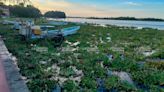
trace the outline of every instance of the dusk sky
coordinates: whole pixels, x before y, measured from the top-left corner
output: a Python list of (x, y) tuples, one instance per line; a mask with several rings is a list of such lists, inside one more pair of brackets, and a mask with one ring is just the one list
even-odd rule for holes
[(64, 11), (67, 15), (68, 16), (73, 16), (88, 17), (92, 17), (90, 16), (97, 17), (117, 17), (122, 16), (141, 17), (149, 17), (160, 18), (164, 18), (164, 0), (31, 0), (33, 4), (34, 5), (42, 11), (42, 13), (43, 13), (50, 10), (54, 10)]

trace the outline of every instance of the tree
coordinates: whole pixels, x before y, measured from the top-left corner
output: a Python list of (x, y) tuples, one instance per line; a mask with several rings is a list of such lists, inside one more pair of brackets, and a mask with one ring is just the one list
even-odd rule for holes
[(37, 18), (41, 16), (41, 14), (40, 10), (31, 5), (29, 5), (25, 6), (27, 7), (23, 6), (23, 4), (21, 4), (19, 5), (9, 6), (10, 12), (12, 16), (19, 17), (26, 17), (33, 18)]
[(44, 16), (50, 18), (66, 18), (66, 14), (64, 12), (58, 11), (49, 11), (45, 13)]
[(4, 3), (8, 2), (12, 4), (21, 4), (19, 3), (30, 4), (31, 3), (30, 0), (2, 0), (0, 1)]

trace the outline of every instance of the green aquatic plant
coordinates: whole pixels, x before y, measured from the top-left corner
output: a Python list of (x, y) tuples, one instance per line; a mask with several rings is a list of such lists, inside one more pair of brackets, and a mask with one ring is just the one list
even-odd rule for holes
[[(17, 64), (20, 69), (20, 73), (27, 78), (27, 82), (29, 89), (33, 92), (40, 92), (44, 91), (49, 92), (54, 88), (57, 82), (52, 78), (59, 77), (64, 77), (68, 78), (75, 75), (77, 73), (70, 67), (75, 67), (83, 72), (83, 75), (80, 83), (74, 82), (73, 80), (65, 81), (63, 84), (66, 91), (70, 90), (73, 92), (77, 92), (81, 89), (85, 92), (97, 92), (97, 86), (96, 78), (101, 78), (105, 80), (105, 87), (110, 90), (127, 91), (143, 91), (148, 90), (156, 92), (158, 90), (163, 91), (161, 87), (164, 85), (163, 70), (163, 63), (147, 62), (147, 59), (163, 59), (163, 53), (161, 53), (164, 47), (164, 31), (158, 31), (154, 29), (146, 29), (136, 30), (132, 28), (122, 28), (115, 26), (109, 26), (105, 28), (98, 26), (76, 24), (70, 23), (67, 25), (54, 28), (62, 28), (76, 25), (80, 25), (81, 27), (77, 34), (66, 37), (66, 39), (60, 48), (54, 48), (52, 41), (48, 39), (44, 40), (36, 40), (28, 42), (21, 41), (18, 35), (18, 31), (14, 31), (9, 28), (12, 27), (7, 25), (5, 26), (0, 24), (0, 34), (4, 37), (6, 46), (13, 55), (17, 57)], [(108, 69), (114, 71), (120, 71), (127, 72), (131, 74), (132, 79), (136, 85), (136, 87), (125, 82), (120, 81), (120, 80), (117, 76), (108, 77), (106, 73)], [(149, 47), (153, 50), (156, 50), (156, 53), (148, 57), (146, 57), (139, 53), (137, 49), (141, 47)], [(38, 52), (32, 48), (36, 47), (45, 47), (49, 49), (46, 53)], [(64, 51), (63, 49), (68, 47), (75, 48), (79, 48), (74, 51)], [(73, 43), (79, 42), (78, 46), (72, 46), (66, 42), (67, 41)], [(110, 54), (114, 56), (113, 60), (110, 60), (107, 55)], [(145, 64), (140, 68), (138, 62), (145, 62)], [(107, 42), (107, 37), (111, 37), (111, 42)], [(110, 48), (121, 49), (125, 51), (114, 50)], [(57, 67), (60, 68), (59, 74), (55, 71), (57, 71)], [(124, 58), (123, 59), (119, 56), (123, 54)], [(138, 86), (144, 86), (145, 88), (140, 87)]]
[(71, 68), (61, 68), (60, 73), (61, 76), (69, 77), (75, 75), (75, 71)]
[(109, 90), (112, 89), (117, 89), (119, 86), (120, 79), (119, 78), (115, 76), (112, 76), (108, 78), (105, 80), (105, 88)]
[(74, 90), (77, 90), (76, 86), (74, 82), (75, 81), (69, 80), (67, 80), (63, 85), (64, 90), (68, 91), (69, 92), (77, 92)]
[(96, 80), (93, 79), (89, 77), (83, 77), (80, 84), (81, 86), (81, 87), (89, 89), (96, 89), (97, 87), (97, 85)]

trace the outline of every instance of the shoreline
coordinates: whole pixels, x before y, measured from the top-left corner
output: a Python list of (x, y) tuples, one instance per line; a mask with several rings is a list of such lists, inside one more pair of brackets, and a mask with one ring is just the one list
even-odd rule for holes
[[(119, 19), (115, 18), (117, 19), (113, 18), (96, 18), (82, 17), (65, 17), (68, 18), (75, 18), (88, 19), (92, 19), (105, 20), (117, 20), (130, 21), (141, 21), (154, 22), (164, 22), (164, 19), (158, 20), (144, 20), (144, 17), (142, 20), (142, 18), (130, 19)], [(149, 19), (150, 18), (145, 18), (145, 19)]]
[[(65, 18), (67, 19), (58, 19), (56, 20), (62, 21), (77, 23), (86, 24), (84, 23), (90, 24), (105, 25), (112, 25), (120, 27), (120, 26), (123, 27), (135, 27), (139, 28), (137, 27), (142, 28), (140, 27), (145, 28), (149, 28), (161, 30), (164, 30), (164, 20), (163, 22), (153, 21), (143, 21), (129, 20), (131, 21), (127, 20), (107, 20), (103, 19), (105, 20), (97, 19), (84, 19), (84, 21), (81, 17), (80, 19), (76, 18), (78, 19), (74, 18), (76, 19), (70, 18), (72, 19), (67, 18), (69, 19)], [(57, 19), (53, 19), (55, 20)]]

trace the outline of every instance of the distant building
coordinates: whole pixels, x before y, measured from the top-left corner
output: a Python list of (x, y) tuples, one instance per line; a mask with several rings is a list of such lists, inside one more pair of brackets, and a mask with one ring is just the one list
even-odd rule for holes
[(10, 12), (8, 7), (4, 5), (0, 5), (0, 16), (3, 17), (9, 17), (10, 16)]

